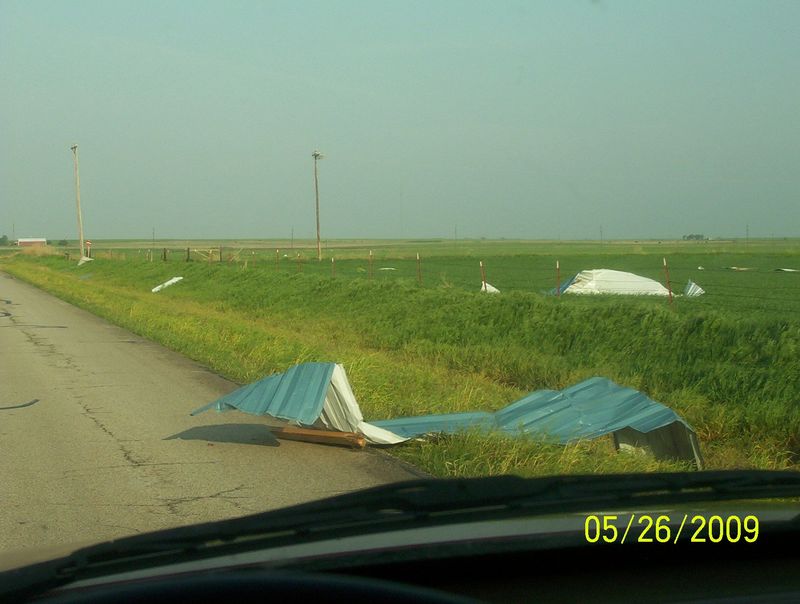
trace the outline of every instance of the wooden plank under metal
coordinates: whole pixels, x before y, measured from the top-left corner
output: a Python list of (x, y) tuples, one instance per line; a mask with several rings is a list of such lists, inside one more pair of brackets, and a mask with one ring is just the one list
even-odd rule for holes
[(363, 449), (366, 444), (365, 438), (361, 435), (357, 433), (312, 429), (293, 427), (275, 427), (269, 426), (270, 431), (278, 438), (308, 442), (345, 446), (359, 449)]

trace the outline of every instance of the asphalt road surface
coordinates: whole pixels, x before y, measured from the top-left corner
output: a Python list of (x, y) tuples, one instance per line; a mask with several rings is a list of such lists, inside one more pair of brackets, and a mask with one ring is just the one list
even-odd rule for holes
[(192, 418), (188, 412), (235, 389), (236, 385), (193, 361), (109, 323), (0, 272), (0, 553), (55, 544), (91, 542), (174, 526), (245, 515), (390, 482), (420, 477), (414, 470), (373, 449), (357, 451), (335, 446), (275, 440), (267, 428), (267, 420), (232, 411), (222, 414), (211, 411)]

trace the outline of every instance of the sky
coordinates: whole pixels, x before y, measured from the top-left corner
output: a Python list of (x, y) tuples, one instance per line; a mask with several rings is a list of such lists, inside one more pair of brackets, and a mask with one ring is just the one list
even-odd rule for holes
[(599, 239), (622, 239), (677, 238), (693, 232), (718, 237), (800, 237), (800, 1), (566, 1), (308, 1), (0, 0), (0, 235), (77, 239), (72, 144), (78, 145), (84, 226), (87, 238), (174, 238), (314, 238), (315, 230), (314, 149), (324, 154), (318, 165), (322, 238), (450, 238)]

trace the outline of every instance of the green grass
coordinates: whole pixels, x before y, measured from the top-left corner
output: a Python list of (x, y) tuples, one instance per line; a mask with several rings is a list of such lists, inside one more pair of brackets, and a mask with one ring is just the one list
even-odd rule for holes
[[(392, 264), (398, 271), (375, 272), (369, 281), (366, 262), (355, 258), (337, 262), (337, 279), (331, 279), (330, 266), (307, 260), (302, 267), (259, 257), (245, 269), (242, 262), (145, 262), (141, 255), (103, 259), (80, 268), (60, 257), (4, 261), (4, 269), (127, 327), (203, 362), (225, 375), (243, 383), (307, 360), (343, 362), (367, 420), (424, 413), (501, 408), (531, 389), (563, 387), (595, 374), (641, 390), (679, 412), (697, 429), (709, 467), (798, 468), (800, 451), (800, 326), (797, 295), (775, 300), (766, 295), (744, 303), (737, 288), (782, 284), (796, 294), (800, 275), (774, 272), (772, 268), (797, 265), (797, 248), (749, 250), (738, 253), (673, 244), (683, 252), (669, 256), (674, 273), (703, 265), (706, 291), (719, 290), (717, 304), (681, 298), (671, 307), (663, 300), (610, 297), (577, 298), (542, 296), (522, 280), (513, 287), (513, 276), (547, 270), (557, 256), (563, 268), (618, 268), (643, 274), (661, 262), (661, 248), (610, 245), (588, 249), (578, 244), (549, 244), (552, 254), (521, 254), (518, 242), (494, 244), (495, 255), (482, 256), (498, 278), (488, 280), (504, 291), (499, 297), (479, 294), (470, 274), (477, 256), (457, 256), (444, 243), (439, 257), (435, 244), (427, 243), (426, 267), (435, 267), (444, 275), (431, 283), (424, 272), (422, 288), (416, 281), (416, 252), (377, 259), (372, 268)], [(495, 435), (465, 434), (393, 448), (391, 452), (438, 475), (475, 475), (510, 472), (528, 475), (549, 473), (673, 469), (680, 465), (616, 453), (605, 439), (562, 447)], [(185, 281), (156, 295), (149, 288), (179, 273)], [(723, 266), (748, 266), (759, 270), (743, 272), (724, 271)]]
[[(373, 252), (372, 279), (378, 281), (421, 280), (424, 287), (446, 287), (475, 291), (481, 287), (480, 261), (484, 262), (488, 282), (504, 292), (546, 292), (583, 269), (608, 268), (629, 271), (666, 283), (662, 259), (668, 258), (671, 286), (678, 295), (690, 279), (707, 290), (704, 296), (687, 300), (679, 296), (673, 301), (676, 311), (692, 313), (699, 309), (737, 311), (743, 314), (762, 312), (800, 317), (800, 273), (777, 272), (777, 268), (800, 268), (800, 240), (770, 240), (711, 242), (589, 242), (543, 242), (467, 240), (458, 242), (421, 240), (384, 241), (332, 241), (323, 252), (324, 262), (317, 262), (314, 242), (297, 241), (292, 249), (287, 241), (259, 242), (250, 241), (196, 242), (156, 241), (154, 256), (158, 260), (163, 249), (168, 249), (169, 264), (185, 260), (187, 246), (192, 260), (204, 262), (209, 250), (213, 251), (212, 260), (217, 264), (221, 248), (224, 264), (234, 263), (250, 269), (331, 277), (334, 270), (337, 278), (347, 280), (370, 278), (369, 251)], [(125, 259), (131, 262), (144, 262), (151, 252), (152, 242), (97, 242), (94, 256), (101, 258)], [(732, 266), (752, 269), (740, 272), (729, 270)], [(664, 298), (649, 301), (655, 305), (665, 304)], [(420, 271), (418, 275), (416, 254), (420, 254)], [(556, 260), (560, 262), (560, 276), (556, 271)]]

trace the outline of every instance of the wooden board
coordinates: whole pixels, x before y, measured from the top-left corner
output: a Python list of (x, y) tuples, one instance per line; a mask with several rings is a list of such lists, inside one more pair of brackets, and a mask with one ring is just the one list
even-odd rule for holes
[(352, 447), (352, 448), (363, 449), (366, 445), (365, 438), (361, 435), (356, 433), (302, 428), (288, 426), (290, 427), (269, 427), (272, 433), (278, 438), (284, 439)]

